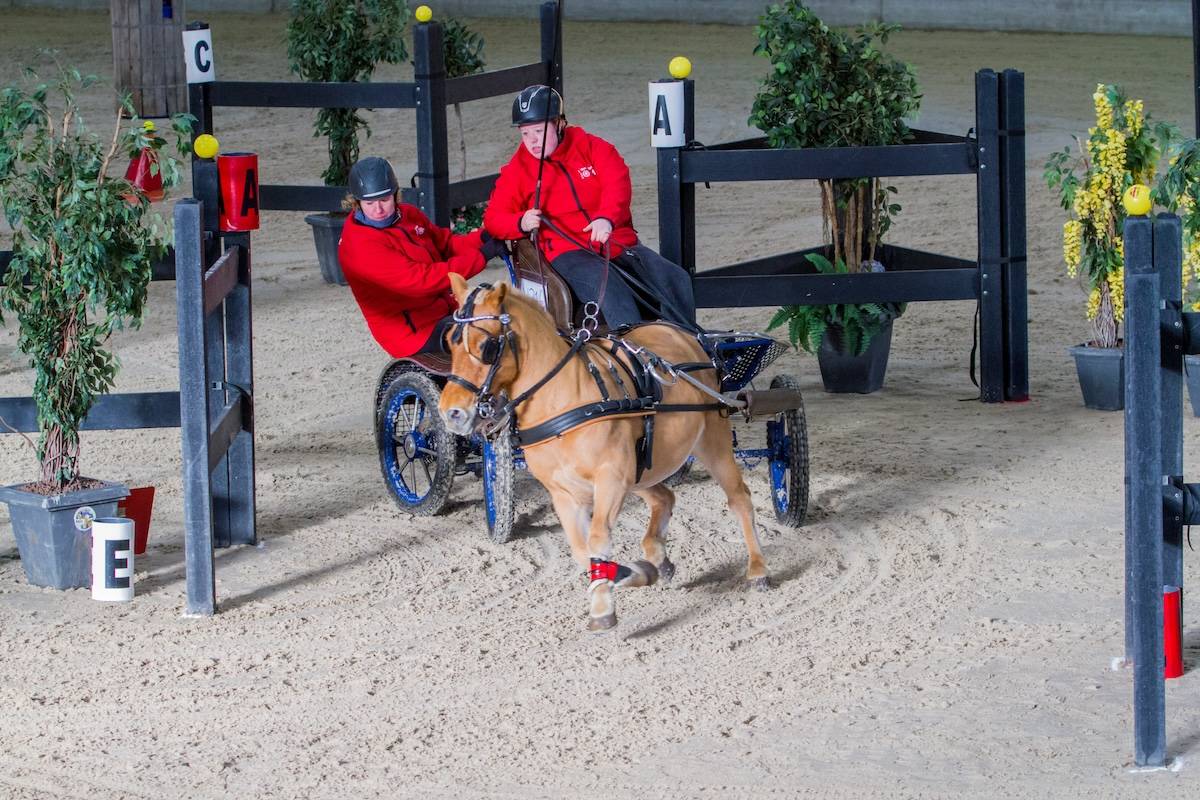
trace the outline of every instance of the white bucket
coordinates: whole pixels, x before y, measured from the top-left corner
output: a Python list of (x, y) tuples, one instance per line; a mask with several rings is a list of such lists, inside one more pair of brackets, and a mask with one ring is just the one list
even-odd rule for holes
[(120, 517), (96, 518), (91, 525), (92, 541), (92, 599), (103, 601), (131, 601), (134, 595), (134, 522), (130, 519)]

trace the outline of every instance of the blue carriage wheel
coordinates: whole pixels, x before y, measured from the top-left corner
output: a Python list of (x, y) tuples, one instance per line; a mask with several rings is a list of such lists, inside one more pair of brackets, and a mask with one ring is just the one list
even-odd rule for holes
[(514, 450), (510, 431), (506, 429), (496, 434), (493, 438), (484, 442), (482, 450), (485, 511), (489, 538), (500, 545), (507, 542), (512, 538), (514, 522)]
[(399, 506), (410, 513), (421, 515), (432, 515), (442, 510), (448, 498), (454, 475), (456, 451), (454, 436), (445, 428), (437, 409), (441, 389), (422, 372), (404, 372), (396, 377), (384, 392), (377, 409), (376, 433), (381, 469), (385, 484)]
[[(802, 400), (798, 407), (784, 412), (767, 422), (767, 434), (773, 509), (779, 521), (794, 527), (802, 526), (807, 513), (809, 497), (809, 458), (806, 420)], [(793, 390), (798, 393), (800, 388), (797, 380), (790, 375), (778, 375), (771, 382), (771, 389), (780, 388)]]

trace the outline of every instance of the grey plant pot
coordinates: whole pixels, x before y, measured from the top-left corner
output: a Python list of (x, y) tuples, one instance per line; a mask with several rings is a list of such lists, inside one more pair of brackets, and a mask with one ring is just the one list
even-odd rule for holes
[(1081, 345), (1067, 348), (1074, 358), (1079, 382), (1085, 407), (1096, 410), (1114, 411), (1123, 409), (1125, 384), (1123, 348), (1103, 348)]
[(343, 213), (319, 213), (307, 215), (304, 219), (312, 227), (319, 265), (324, 281), (329, 284), (346, 286), (347, 282), (343, 274), (338, 256), (338, 246), (343, 225), (347, 215)]
[(31, 585), (62, 589), (89, 587), (91, 582), (91, 520), (100, 517), (115, 517), (118, 501), (129, 495), (128, 487), (120, 484), (107, 483), (102, 487), (50, 496), (27, 492), (20, 488), (24, 484), (0, 487), (0, 500), (8, 504), (14, 534), (27, 580)]
[(849, 355), (844, 352), (841, 329), (832, 327), (827, 330), (817, 354), (820, 370), (825, 391), (831, 393), (871, 393), (881, 389), (884, 381), (890, 350), (893, 320), (889, 319), (872, 339), (864, 353), (860, 355)]
[(1184, 359), (1185, 379), (1187, 386), (1189, 399), (1194, 416), (1200, 417), (1200, 355), (1186, 355)]

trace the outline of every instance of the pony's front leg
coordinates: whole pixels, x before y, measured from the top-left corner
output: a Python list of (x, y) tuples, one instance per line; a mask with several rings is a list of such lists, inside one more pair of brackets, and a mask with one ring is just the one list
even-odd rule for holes
[(658, 579), (658, 572), (652, 563), (639, 560), (629, 567), (613, 561), (610, 534), (631, 485), (629, 481), (615, 477), (602, 475), (597, 477), (594, 487), (593, 513), (588, 538), (588, 548), (590, 556), (589, 611), (588, 631), (598, 632), (613, 628), (617, 623), (614, 595), (615, 587), (641, 586), (650, 585)]
[(571, 492), (561, 489), (550, 489), (552, 503), (563, 527), (572, 556), (576, 562), (585, 572), (589, 567), (589, 554), (585, 536), (590, 525), (591, 507), (580, 503)]

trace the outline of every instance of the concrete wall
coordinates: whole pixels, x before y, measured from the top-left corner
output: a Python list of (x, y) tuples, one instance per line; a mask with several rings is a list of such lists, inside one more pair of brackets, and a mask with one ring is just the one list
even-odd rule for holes
[[(1108, 33), (1185, 36), (1191, 32), (1191, 0), (969, 0), (810, 0), (810, 6), (832, 25), (855, 25), (874, 18), (897, 23), (909, 28)], [(754, 24), (768, 0), (565, 0), (566, 19), (581, 20), (625, 20), (741, 24)], [(436, 12), (479, 17), (513, 16), (536, 17), (540, 0), (430, 0), (429, 4)], [(289, 0), (176, 0), (186, 4), (188, 17), (209, 11), (286, 12)], [(109, 0), (0, 0), (0, 8), (53, 8), (98, 10), (109, 7)], [(409, 0), (410, 7), (415, 7), (419, 0)]]

